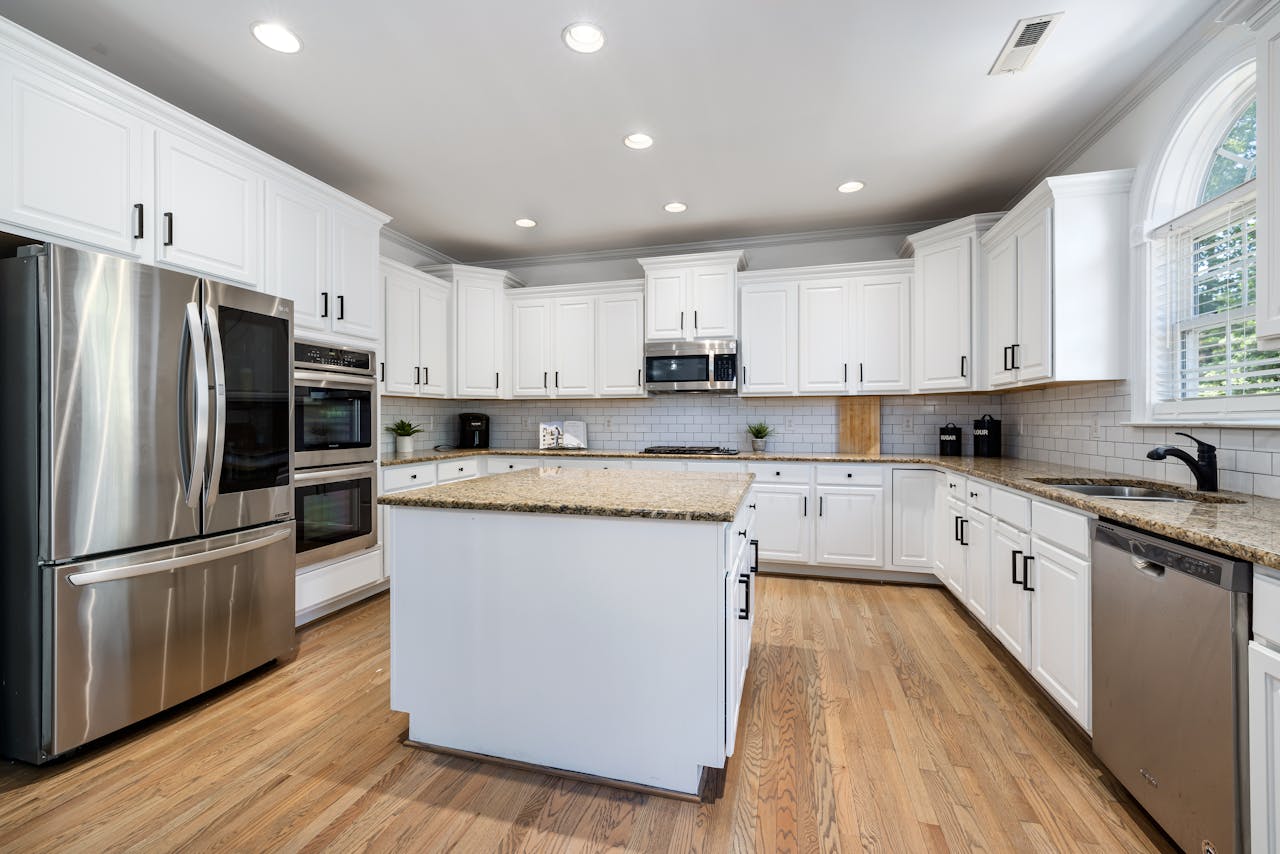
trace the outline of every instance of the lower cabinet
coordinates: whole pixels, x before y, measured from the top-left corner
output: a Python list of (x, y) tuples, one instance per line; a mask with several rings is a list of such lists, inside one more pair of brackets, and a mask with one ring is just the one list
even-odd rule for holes
[(1024, 571), (1031, 596), (1031, 672), (1038, 682), (1086, 729), (1090, 729), (1090, 563), (1033, 535), (1031, 553), (1024, 562)]
[(752, 501), (757, 507), (757, 535), (760, 541), (760, 556), (762, 560), (796, 563), (811, 563), (814, 556), (809, 515), (809, 501), (810, 487), (806, 485), (764, 484), (754, 487)]
[(817, 515), (815, 529), (816, 546), (814, 558), (815, 563), (843, 566), (868, 567), (880, 567), (884, 565), (884, 490), (879, 487), (819, 487), (816, 491)]
[(961, 525), (961, 547), (964, 552), (966, 568), (966, 583), (964, 600), (970, 611), (985, 625), (990, 625), (990, 601), (992, 538), (992, 521), (990, 515), (970, 506)]
[(964, 602), (967, 583), (968, 567), (962, 539), (967, 509), (965, 504), (950, 496), (943, 493), (940, 503), (940, 510), (936, 523), (939, 528), (939, 577), (958, 599)]
[(1280, 653), (1256, 641), (1249, 645), (1249, 749), (1252, 852), (1280, 852)]
[(1000, 520), (994, 520), (992, 528), (989, 580), (990, 584), (990, 630), (1024, 667), (1031, 668), (1031, 609), (1030, 594), (1021, 582), (1022, 561), (1030, 552), (1030, 535)]
[(916, 568), (932, 571), (936, 570), (934, 506), (938, 473), (927, 469), (894, 469), (892, 473), (891, 527), (891, 562), (895, 567)]

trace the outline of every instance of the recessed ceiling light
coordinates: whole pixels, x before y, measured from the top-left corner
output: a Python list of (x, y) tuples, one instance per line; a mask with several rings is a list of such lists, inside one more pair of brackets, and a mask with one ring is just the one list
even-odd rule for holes
[(687, 210), (687, 206), (684, 202), (674, 201), (664, 205), (664, 210), (671, 213), (681, 213)]
[(562, 37), (566, 45), (572, 50), (582, 53), (594, 53), (602, 48), (605, 40), (603, 31), (596, 25), (584, 22), (580, 22), (568, 25), (562, 32)]
[(520, 218), (515, 220), (515, 225), (521, 228), (534, 228), (537, 224), (535, 220), (528, 218)]
[(301, 43), (298, 37), (290, 30), (282, 24), (271, 22), (260, 22), (253, 25), (252, 32), (256, 39), (265, 46), (276, 51), (289, 54), (296, 53), (301, 49)]
[(638, 150), (647, 149), (653, 145), (653, 140), (651, 136), (643, 133), (633, 133), (626, 136), (623, 141), (627, 147)]
[(862, 190), (865, 185), (862, 181), (849, 181), (842, 184), (837, 188), (840, 193), (853, 193)]

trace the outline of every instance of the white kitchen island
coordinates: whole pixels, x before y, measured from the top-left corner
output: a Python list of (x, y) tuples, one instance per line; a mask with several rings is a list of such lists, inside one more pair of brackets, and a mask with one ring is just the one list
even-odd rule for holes
[(686, 796), (707, 796), (707, 783), (732, 753), (755, 608), (753, 508), (746, 500), (753, 475), (548, 468), (496, 475), (381, 497), (388, 507), (386, 544), (391, 568), (391, 706), (409, 714), (409, 741), (415, 745), (597, 778), (604, 782)]

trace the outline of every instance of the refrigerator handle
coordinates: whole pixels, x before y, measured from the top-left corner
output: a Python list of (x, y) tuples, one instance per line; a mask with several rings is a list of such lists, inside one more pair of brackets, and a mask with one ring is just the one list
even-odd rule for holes
[(139, 564), (78, 572), (67, 576), (66, 580), (74, 586), (83, 586), (98, 583), (128, 579), (170, 571), (188, 566), (216, 561), (262, 548), (294, 535), (293, 529), (283, 529), (246, 541), (211, 550)]
[(212, 459), (209, 469), (206, 473), (206, 505), (211, 505), (217, 500), (225, 445), (226, 406), (225, 370), (220, 332), (217, 320), (216, 311), (210, 310), (207, 314), (205, 323), (208, 332), (211, 362), (213, 369), (214, 406), (213, 435), (211, 443)]
[(207, 356), (199, 306), (195, 303), (188, 303), (186, 307), (186, 322), (195, 377), (193, 393), (194, 413), (194, 447), (191, 452), (190, 467), (184, 500), (188, 507), (195, 507), (199, 503), (201, 486), (204, 479), (208, 439), (208, 385)]

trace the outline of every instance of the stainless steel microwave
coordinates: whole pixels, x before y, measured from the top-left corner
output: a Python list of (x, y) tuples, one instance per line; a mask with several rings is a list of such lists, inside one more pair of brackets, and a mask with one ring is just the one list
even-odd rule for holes
[(656, 393), (700, 392), (705, 393), (733, 393), (737, 391), (738, 368), (737, 339), (710, 339), (699, 341), (675, 342), (649, 342), (645, 348), (645, 367), (646, 391)]

